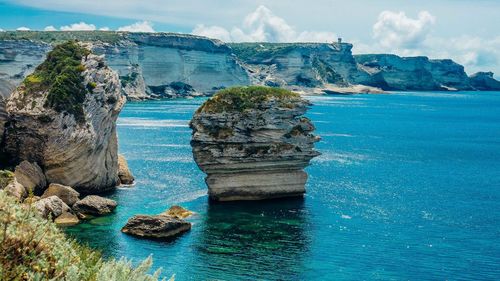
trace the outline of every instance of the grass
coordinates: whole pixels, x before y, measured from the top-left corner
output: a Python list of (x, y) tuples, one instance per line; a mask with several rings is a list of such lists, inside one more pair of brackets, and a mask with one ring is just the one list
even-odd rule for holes
[(83, 123), (85, 119), (83, 108), (83, 104), (87, 91), (91, 90), (91, 86), (84, 85), (84, 78), (81, 74), (85, 69), (81, 62), (82, 58), (90, 53), (90, 51), (82, 47), (75, 41), (68, 41), (64, 43), (56, 46), (49, 52), (45, 61), (37, 67), (33, 73), (25, 78), (23, 82), (26, 94), (31, 95), (41, 92), (48, 91), (47, 99), (44, 106), (52, 108), (58, 112), (66, 112), (73, 115), (78, 123)]
[(278, 101), (280, 106), (287, 107), (293, 107), (293, 104), (301, 100), (300, 95), (285, 89), (265, 87), (261, 86), (249, 86), (247, 87), (234, 87), (222, 90), (216, 93), (213, 97), (208, 100), (199, 108), (197, 112), (213, 113), (232, 112), (243, 112), (248, 110), (260, 108), (266, 101), (274, 100)]
[(0, 189), (0, 280), (73, 280), (77, 281), (132, 280), (142, 280), (147, 281), (158, 280), (160, 271), (148, 275), (152, 262), (151, 258), (146, 259), (137, 267), (133, 267), (131, 263), (125, 259), (117, 260), (104, 260), (100, 253), (69, 238), (51, 221), (41, 218), (33, 208), (20, 204)]

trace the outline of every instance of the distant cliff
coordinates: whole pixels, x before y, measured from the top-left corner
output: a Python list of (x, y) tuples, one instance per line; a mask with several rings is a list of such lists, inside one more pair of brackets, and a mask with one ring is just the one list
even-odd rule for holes
[(209, 95), (220, 89), (238, 85), (256, 85), (277, 86), (304, 92), (373, 92), (376, 88), (386, 90), (435, 90), (439, 91), (456, 90), (497, 90), (498, 81), (486, 75), (468, 77), (462, 66), (450, 60), (433, 60), (426, 57), (403, 57), (385, 54), (352, 55), (352, 44), (344, 43), (241, 43), (226, 44), (221, 41), (193, 35), (166, 33), (140, 33), (89, 31), (77, 32), (0, 32), (0, 92), (4, 92), (21, 82), (43, 59), (54, 43), (58, 43), (70, 39), (93, 42), (95, 54), (105, 54), (107, 63), (119, 73), (123, 93), (131, 100)]

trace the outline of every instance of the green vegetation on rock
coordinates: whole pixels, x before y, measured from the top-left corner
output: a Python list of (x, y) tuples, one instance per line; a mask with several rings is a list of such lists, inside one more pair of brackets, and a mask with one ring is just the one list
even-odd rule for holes
[(280, 106), (287, 107), (292, 107), (294, 102), (297, 102), (301, 100), (299, 94), (290, 91), (285, 89), (257, 86), (249, 86), (247, 87), (234, 87), (222, 90), (216, 93), (213, 97), (208, 100), (199, 108), (197, 112), (215, 113), (230, 112), (243, 112), (247, 110), (256, 109), (260, 107), (265, 101), (274, 100), (278, 101)]
[(123, 33), (111, 31), (41, 31), (6, 31), (4, 32), (0, 32), (0, 40), (29, 40), (48, 43), (54, 43), (56, 44), (68, 41), (68, 40), (91, 41), (99, 41), (107, 43), (116, 43), (124, 39)]
[(83, 104), (87, 91), (93, 87), (84, 84), (84, 78), (81, 74), (85, 69), (81, 62), (82, 58), (90, 53), (86, 48), (82, 47), (75, 41), (68, 41), (68, 42), (55, 46), (53, 50), (49, 52), (45, 61), (37, 67), (33, 73), (25, 78), (23, 84), (25, 88), (26, 94), (34, 94), (37, 92), (48, 91), (47, 99), (44, 106), (52, 108), (58, 112), (66, 112), (72, 114), (77, 122), (81, 123), (85, 120), (83, 108)]
[(10, 171), (6, 170), (0, 170), (0, 189), (2, 189), (6, 187), (14, 178), (14, 173)]
[(0, 280), (7, 280), (90, 280), (94, 281), (105, 280), (142, 280), (146, 281), (159, 280), (159, 270), (152, 275), (148, 274), (152, 263), (151, 257), (142, 262), (138, 267), (134, 268), (130, 262), (124, 259), (118, 260), (104, 260), (100, 253), (86, 246), (82, 246), (74, 240), (68, 238), (54, 223), (40, 217), (32, 207), (28, 207), (17, 202), (0, 189)]

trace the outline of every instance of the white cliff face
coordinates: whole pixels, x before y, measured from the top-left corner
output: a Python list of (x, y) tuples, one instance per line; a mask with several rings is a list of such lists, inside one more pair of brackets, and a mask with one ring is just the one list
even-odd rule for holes
[(71, 186), (81, 193), (97, 193), (114, 187), (118, 181), (118, 167), (116, 124), (117, 117), (126, 100), (122, 95), (120, 82), (117, 74), (105, 65), (103, 57), (91, 54), (82, 58), (81, 63), (85, 68), (82, 74), (84, 78), (84, 84), (88, 89), (84, 101), (81, 105), (83, 109), (84, 121), (79, 123), (75, 116), (67, 112), (59, 112), (52, 108), (46, 106), (48, 92), (44, 91), (27, 94), (23, 84), (14, 91), (7, 104), (7, 112), (10, 118), (10, 125), (6, 131), (6, 151), (12, 156), (11, 160), (17, 162), (24, 160), (38, 163), (43, 170), (49, 183), (56, 183)]
[(312, 158), (320, 154), (314, 150), (314, 143), (320, 139), (312, 134), (314, 127), (310, 120), (301, 116), (306, 112), (309, 102), (295, 97), (285, 101), (272, 98), (261, 102), (252, 109), (237, 111), (207, 112), (201, 108), (193, 117), (190, 124), (193, 131), (192, 143), (194, 159), (200, 168), (207, 174), (206, 181), (211, 199), (219, 201), (248, 200), (257, 200), (282, 197), (301, 196), (305, 191), (305, 184), (308, 176), (303, 170)]

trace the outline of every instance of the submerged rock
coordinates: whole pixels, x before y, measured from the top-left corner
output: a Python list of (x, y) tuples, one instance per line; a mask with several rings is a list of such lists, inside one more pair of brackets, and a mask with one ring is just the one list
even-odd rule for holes
[(41, 168), (35, 163), (31, 163), (27, 161), (22, 161), (15, 169), (15, 176), (18, 182), (22, 184), (27, 190), (32, 192), (36, 194), (41, 194), (46, 187), (47, 183), (45, 176)]
[(125, 185), (129, 185), (133, 184), (135, 179), (130, 170), (128, 166), (127, 161), (123, 155), (119, 154), (118, 157), (118, 175), (120, 183), (121, 184)]
[(55, 47), (47, 56), (46, 60), (36, 68), (35, 72), (27, 77), (23, 82), (12, 94), (7, 103), (7, 111), (10, 119), (5, 135), (6, 152), (10, 155), (10, 160), (16, 164), (24, 160), (38, 163), (43, 169), (48, 182), (64, 184), (84, 193), (98, 193), (115, 187), (118, 181), (118, 168), (116, 120), (125, 102), (125, 98), (121, 93), (121, 87), (118, 74), (107, 67), (103, 57), (91, 54), (87, 48), (77, 43), (71, 41)]
[(260, 87), (248, 87), (246, 88), (233, 88), (221, 91), (201, 106), (192, 118), (190, 125), (193, 131), (191, 143), (195, 160), (199, 167), (207, 174), (206, 181), (211, 199), (222, 201), (243, 200), (257, 200), (282, 197), (300, 196), (304, 193), (307, 175), (303, 170), (312, 159), (320, 154), (314, 150), (314, 143), (320, 139), (312, 134), (315, 128), (309, 119), (303, 117), (310, 103), (296, 94), (285, 90)]
[(58, 184), (50, 184), (46, 191), (43, 194), (41, 198), (46, 198), (52, 196), (56, 196), (69, 206), (73, 206), (79, 199), (80, 194), (76, 191), (70, 187)]
[(79, 220), (77, 216), (69, 212), (64, 212), (54, 220), (55, 223), (60, 226), (70, 226), (75, 225), (79, 223)]
[(104, 215), (113, 212), (117, 205), (116, 201), (98, 196), (94, 195), (89, 195), (75, 203), (72, 208), (75, 213), (84, 215)]
[(178, 219), (184, 219), (194, 214), (193, 212), (186, 209), (180, 206), (175, 205), (175, 206), (170, 207), (169, 209), (161, 214), (159, 215), (169, 216)]
[(127, 224), (122, 228), (122, 232), (124, 233), (143, 238), (166, 240), (177, 236), (191, 229), (191, 223), (165, 215), (156, 215), (152, 216), (146, 215), (136, 215), (128, 220)]

